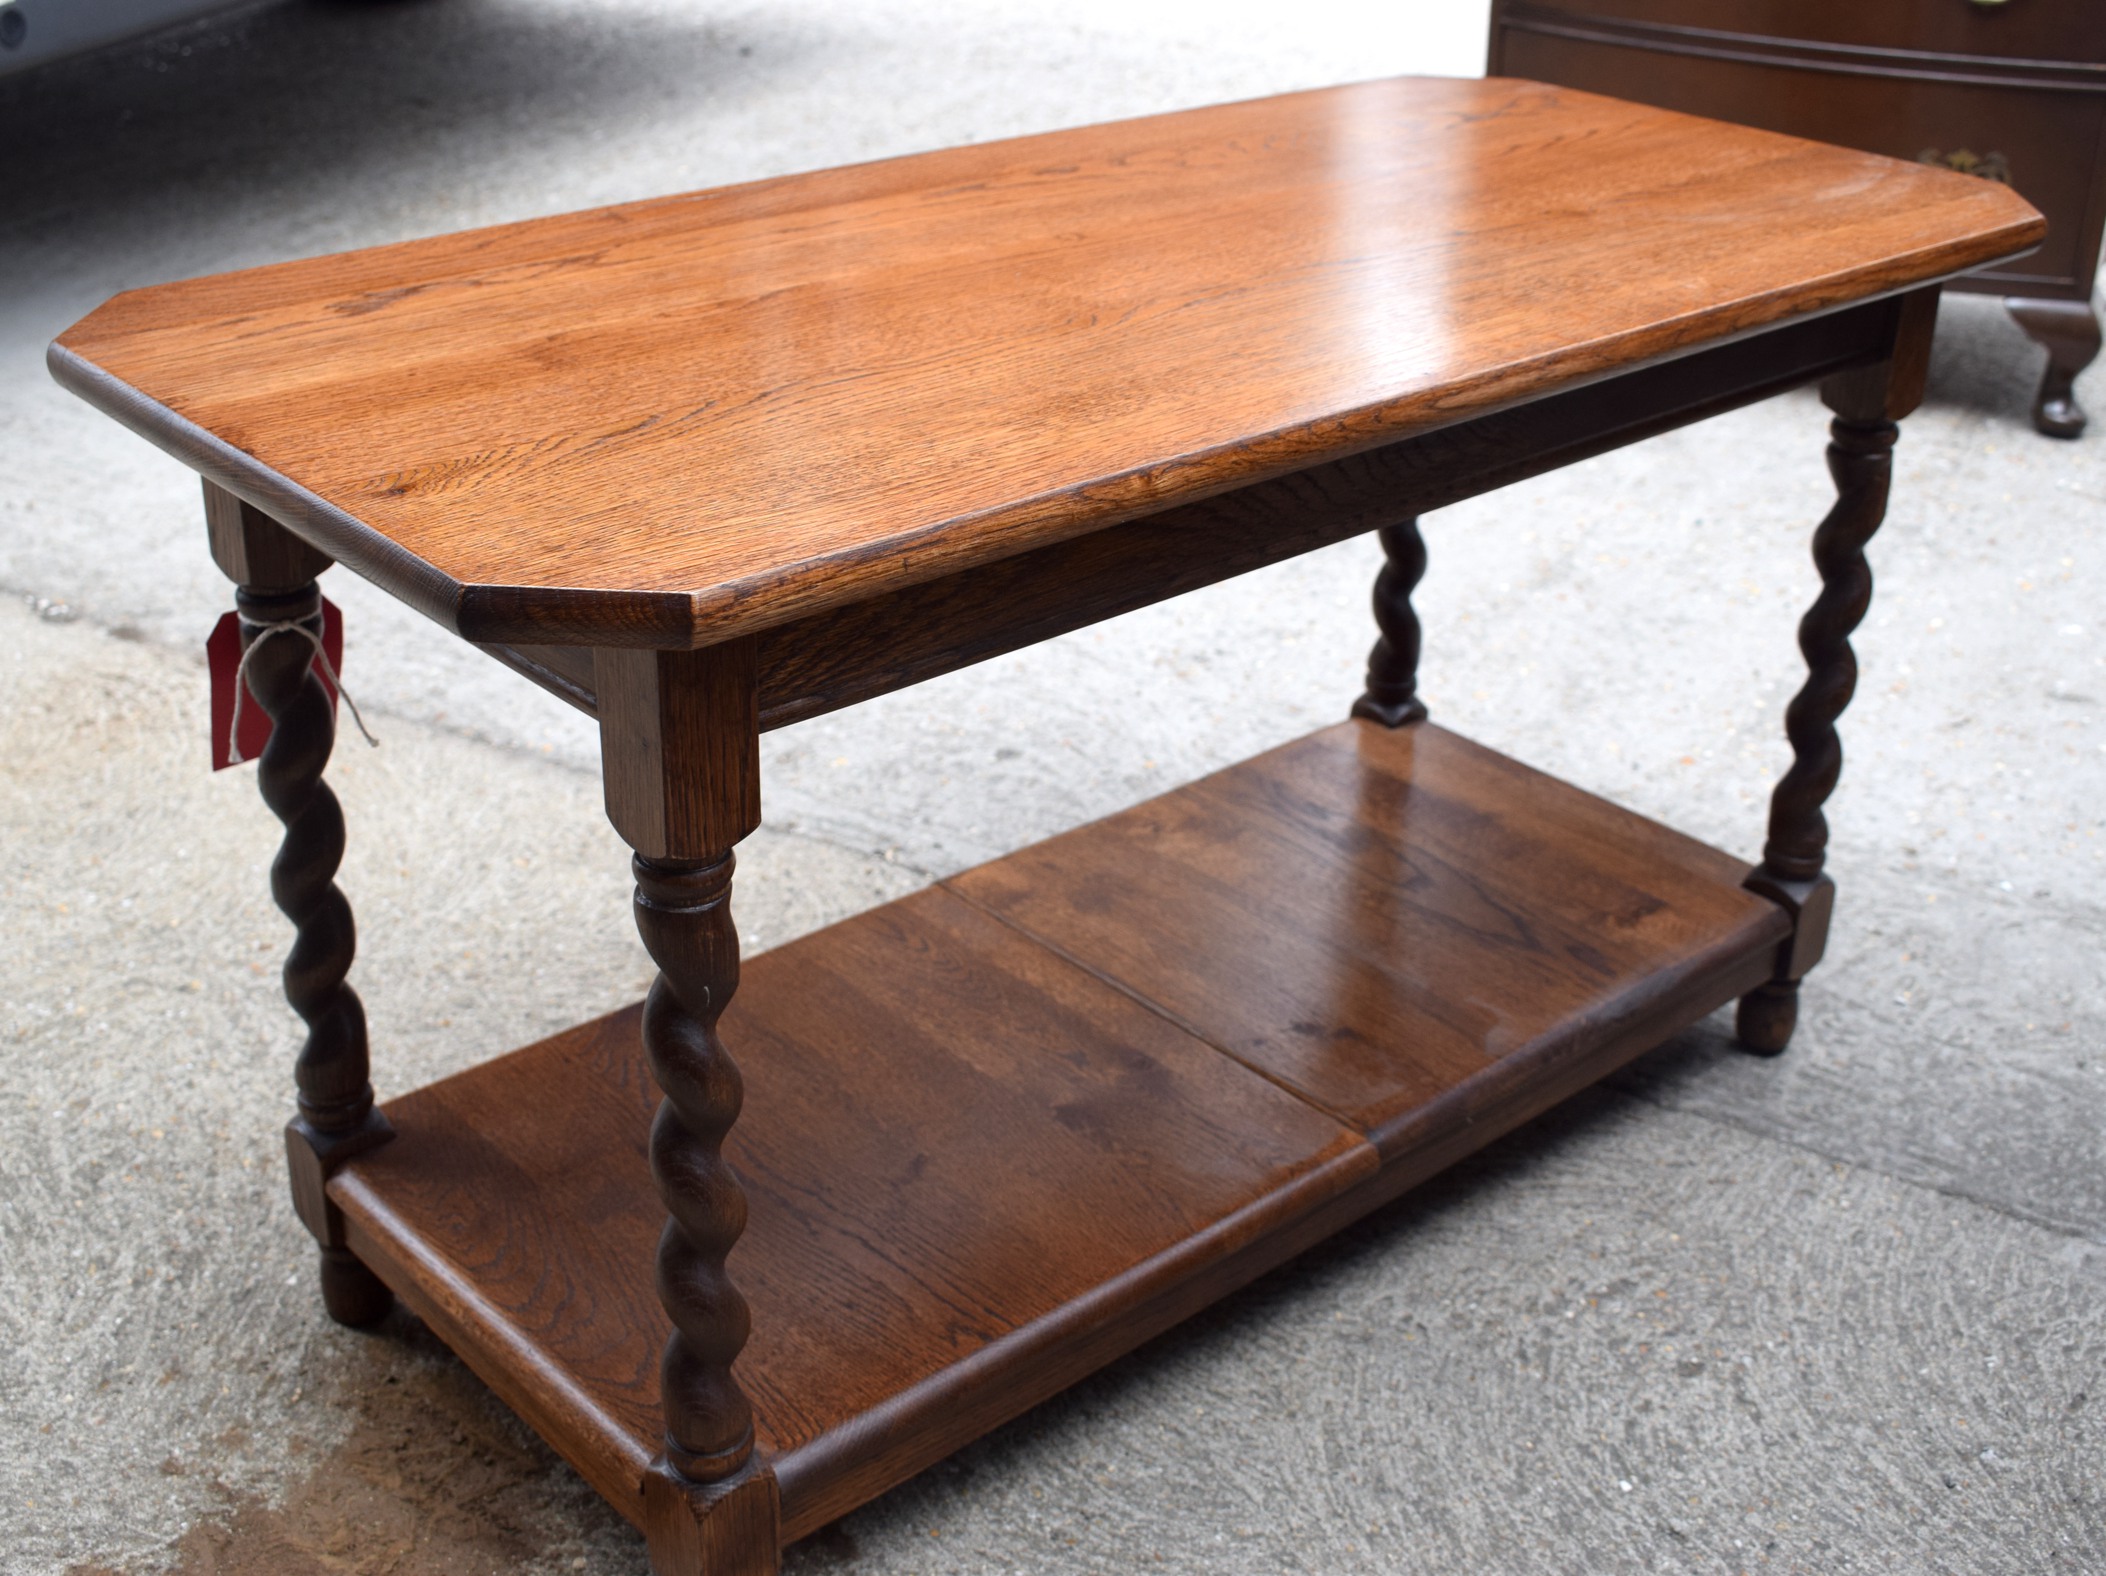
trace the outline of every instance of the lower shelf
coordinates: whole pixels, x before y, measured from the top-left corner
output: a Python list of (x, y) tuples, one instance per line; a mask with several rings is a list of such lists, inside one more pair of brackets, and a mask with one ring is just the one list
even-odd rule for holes
[[(1767, 977), (1787, 919), (1738, 885), (1744, 865), (1424, 723), (1394, 732), (1356, 722), (1335, 728), (751, 960), (722, 1031), (746, 1078), (746, 1108), (726, 1147), (750, 1194), (750, 1224), (729, 1266), (753, 1308), (753, 1336), (737, 1367), (780, 1486), (786, 1540), (815, 1530), (1566, 1096)], [(631, 1007), (389, 1103), (396, 1141), (350, 1163), (329, 1183), (357, 1253), (616, 1506), (640, 1521), (642, 1474), (658, 1448), (657, 1355), (668, 1329), (651, 1284), (661, 1209), (644, 1154), (655, 1097)]]

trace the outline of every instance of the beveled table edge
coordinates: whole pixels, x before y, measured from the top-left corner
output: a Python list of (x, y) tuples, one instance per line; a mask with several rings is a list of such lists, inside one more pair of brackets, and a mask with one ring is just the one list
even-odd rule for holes
[[(270, 515), (295, 533), (450, 631), (474, 642), (697, 650), (1216, 496), (1798, 323), (1898, 296), (2037, 251), (2046, 221), (2034, 218), (1989, 233), (1995, 245), (1946, 243), (1808, 282), (1797, 290), (1798, 309), (1763, 314), (1763, 300), (1731, 302), (1489, 371), (1462, 382), (1335, 414), (1319, 427), (1259, 436), (1169, 463), (1105, 477), (1081, 490), (1038, 495), (980, 514), (931, 522), (913, 531), (688, 593), (460, 583), (382, 533), (54, 340), (46, 364), (59, 384), (198, 473)], [(1753, 314), (1716, 334), (1702, 328), (1745, 311)], [(945, 540), (962, 536), (964, 547), (941, 551)], [(872, 572), (890, 558), (893, 572)]]

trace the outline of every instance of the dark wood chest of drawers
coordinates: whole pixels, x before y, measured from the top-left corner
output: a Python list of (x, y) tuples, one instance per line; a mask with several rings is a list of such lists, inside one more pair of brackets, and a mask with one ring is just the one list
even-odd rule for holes
[(2034, 417), (2043, 432), (2073, 437), (2085, 423), (2070, 384), (2101, 346), (2093, 294), (2106, 211), (2106, 0), (1494, 0), (1489, 59), (1490, 73), (1546, 81), (1906, 158), (1941, 162), (2013, 185), (2048, 216), (2049, 237), (2035, 255), (1947, 286), (2004, 295), (2015, 318), (2050, 354)]

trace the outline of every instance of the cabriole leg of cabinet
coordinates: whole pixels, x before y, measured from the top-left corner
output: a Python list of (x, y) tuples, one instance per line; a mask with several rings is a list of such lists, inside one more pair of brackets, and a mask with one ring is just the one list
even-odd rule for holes
[(2073, 394), (2074, 379), (2097, 357), (2103, 342), (2097, 300), (2067, 301), (2012, 297), (2004, 305), (2023, 330), (2047, 351), (2048, 360), (2034, 405), (2033, 418), (2037, 429), (2045, 435), (2074, 439), (2084, 431), (2088, 418)]

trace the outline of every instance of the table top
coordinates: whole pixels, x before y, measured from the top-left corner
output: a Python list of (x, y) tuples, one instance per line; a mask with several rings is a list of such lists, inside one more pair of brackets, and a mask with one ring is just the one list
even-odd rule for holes
[(2045, 226), (2023, 199), (1989, 181), (1516, 80), (1399, 78), (890, 160), (125, 292), (65, 332), (49, 358), (60, 381), (468, 638), (646, 646), (708, 645), (1492, 411), (1740, 334), (1940, 279), (2032, 248)]

